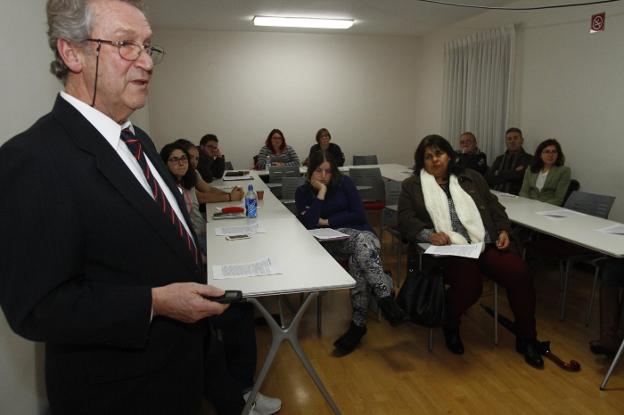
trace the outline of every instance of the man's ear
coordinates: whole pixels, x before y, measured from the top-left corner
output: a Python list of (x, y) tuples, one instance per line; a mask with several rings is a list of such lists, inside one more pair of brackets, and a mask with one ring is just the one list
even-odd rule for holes
[(65, 39), (57, 39), (57, 50), (63, 61), (70, 71), (74, 73), (80, 73), (83, 68), (83, 59), (84, 55), (82, 50), (77, 47), (76, 44)]

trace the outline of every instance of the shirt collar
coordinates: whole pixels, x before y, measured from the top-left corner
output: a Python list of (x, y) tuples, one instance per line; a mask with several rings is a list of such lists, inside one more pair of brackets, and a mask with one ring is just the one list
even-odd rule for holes
[(100, 111), (94, 108), (65, 92), (61, 90), (60, 96), (64, 99), (85, 117), (107, 141), (112, 147), (116, 149), (119, 143), (121, 131), (128, 128), (135, 134), (134, 128), (129, 120), (121, 125), (116, 122)]

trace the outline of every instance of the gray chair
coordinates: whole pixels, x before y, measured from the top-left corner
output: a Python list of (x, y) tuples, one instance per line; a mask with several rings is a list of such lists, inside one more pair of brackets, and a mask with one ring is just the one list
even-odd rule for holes
[(397, 286), (401, 286), (401, 260), (403, 248), (405, 244), (398, 229), (397, 206), (401, 190), (401, 182), (390, 180), (385, 182), (385, 206), (381, 215), (381, 238), (383, 242), (384, 231), (391, 235), (391, 247), (395, 248), (395, 253), (397, 260), (396, 266)]
[(301, 175), (300, 171), (298, 166), (274, 166), (269, 168), (269, 183), (280, 183), (283, 177), (300, 177)]
[(353, 165), (376, 165), (378, 164), (378, 160), (376, 155), (354, 155), (353, 158)]
[(286, 176), (281, 179), (282, 186), (281, 189), (281, 202), (292, 212), (296, 215), (295, 196), (296, 190), (305, 182), (305, 178), (301, 176), (295, 177)]
[(363, 202), (385, 202), (385, 188), (384, 181), (379, 168), (375, 167), (373, 168), (353, 168), (349, 169), (349, 175), (352, 180), (358, 189)]
[[(561, 289), (560, 312), (560, 320), (564, 320), (565, 316), (565, 308), (567, 297), (567, 292), (570, 270), (574, 263), (581, 262), (594, 266), (595, 270), (590, 301), (586, 314), (585, 325), (589, 325), (592, 310), (597, 289), (600, 268), (600, 264), (605, 257), (594, 253), (588, 253), (586, 254), (569, 256), (560, 260)], [(577, 191), (573, 191), (565, 202), (564, 207), (568, 209), (607, 219), (612, 206), (615, 200), (614, 196), (603, 195)]]
[(271, 191), (278, 199), (282, 199), (282, 190), (281, 185), (283, 177), (301, 177), (300, 171), (298, 166), (274, 166), (269, 168), (269, 187)]
[[(351, 168), (349, 171), (349, 175), (358, 189), (361, 198), (366, 212), (379, 214), (380, 216), (385, 206), (385, 189), (384, 180), (378, 167), (372, 168)], [(382, 219), (379, 216), (378, 220), (380, 224)]]

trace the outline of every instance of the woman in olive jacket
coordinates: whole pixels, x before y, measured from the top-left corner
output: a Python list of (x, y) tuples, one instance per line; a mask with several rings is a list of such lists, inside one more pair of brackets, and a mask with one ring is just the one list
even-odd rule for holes
[(526, 170), (519, 196), (537, 200), (548, 203), (560, 206), (563, 204), (571, 179), (571, 168), (564, 166), (565, 158), (562, 149), (558, 141), (554, 139), (548, 139), (540, 143), (536, 149), (530, 168)]
[(447, 313), (444, 331), (447, 348), (455, 354), (463, 354), (464, 347), (459, 334), (460, 316), (471, 306), (476, 303), (482, 292), (483, 281), (486, 276), (506, 288), (511, 308), (515, 317), (517, 334), (516, 348), (530, 365), (539, 368), (543, 367), (543, 361), (536, 346), (535, 297), (532, 277), (520, 256), (510, 250), (510, 223), (504, 208), (490, 191), (484, 178), (478, 173), (468, 169), (464, 170), (456, 163), (456, 155), (449, 142), (439, 135), (430, 135), (423, 139), (416, 150), (414, 175), (403, 182), (398, 207), (398, 217), (400, 230), (403, 237), (414, 242), (426, 242), (436, 245), (461, 244), (484, 242), (484, 249), (478, 260), (452, 256), (444, 257), (445, 282), (449, 287), (446, 293)]

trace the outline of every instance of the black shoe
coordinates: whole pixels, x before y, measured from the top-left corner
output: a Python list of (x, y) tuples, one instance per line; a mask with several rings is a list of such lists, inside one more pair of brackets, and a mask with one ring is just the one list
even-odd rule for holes
[(597, 340), (595, 341), (590, 341), (590, 350), (593, 354), (600, 355), (604, 355), (610, 358), (614, 357), (616, 353), (616, 350), (611, 349), (606, 346), (602, 344)]
[(540, 369), (544, 367), (544, 362), (539, 351), (536, 340), (531, 340), (516, 338), (516, 351), (521, 354), (523, 354), (525, 362), (531, 366)]
[(455, 325), (453, 326), (443, 326), (443, 331), (447, 348), (451, 352), (458, 355), (464, 355), (464, 347), (461, 339), (459, 333), (459, 326)]
[(333, 343), (339, 355), (343, 356), (352, 352), (357, 346), (360, 342), (362, 337), (366, 334), (367, 330), (366, 326), (360, 327), (351, 322), (349, 328), (345, 334), (344, 334)]
[(383, 315), (388, 321), (392, 326), (397, 326), (401, 324), (405, 321), (405, 313), (399, 306), (395, 300), (392, 296), (389, 296), (378, 299), (378, 305), (381, 310)]

